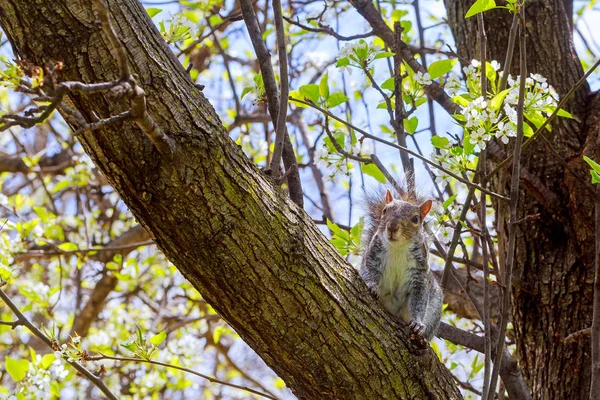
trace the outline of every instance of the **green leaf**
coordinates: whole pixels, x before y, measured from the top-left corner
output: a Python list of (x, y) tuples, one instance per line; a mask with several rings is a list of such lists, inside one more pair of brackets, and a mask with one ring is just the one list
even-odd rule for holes
[(490, 82), (494, 83), (496, 79), (497, 75), (496, 71), (493, 69), (492, 65), (488, 62), (486, 62), (486, 76), (490, 81)]
[(245, 86), (247, 87), (244, 87), (243, 91), (242, 91), (240, 99), (243, 99), (245, 95), (253, 91), (254, 88), (249, 86)]
[(224, 332), (225, 333), (225, 327), (221, 325), (218, 325), (213, 331), (213, 339), (214, 343), (219, 343), (219, 341)]
[(588, 157), (587, 156), (583, 156), (583, 158), (596, 172), (600, 174), (600, 164), (597, 163)]
[(467, 156), (474, 154), (474, 146), (470, 141), (470, 136), (468, 132), (465, 132), (465, 134), (463, 140), (464, 155)]
[(369, 48), (365, 41), (361, 39), (359, 42), (359, 45), (354, 48), (354, 52), (360, 61), (361, 60), (366, 60), (368, 56)]
[(341, 67), (348, 66), (350, 63), (349, 59), (346, 57), (345, 57), (337, 60), (336, 67)]
[(446, 210), (455, 200), (457, 196), (456, 194), (455, 194), (443, 202), (443, 209)]
[(470, 103), (471, 100), (467, 98), (463, 95), (458, 95), (460, 96), (454, 96), (452, 99), (452, 101), (459, 105), (463, 107), (467, 107)]
[(599, 174), (595, 171), (594, 170), (590, 170), (590, 172), (592, 176), (592, 184), (595, 184), (600, 183), (600, 174)]
[(412, 28), (412, 22), (408, 20), (405, 19), (400, 21), (401, 26), (403, 29), (403, 37), (405, 40), (408, 36), (408, 35)]
[(406, 132), (410, 134), (414, 134), (418, 126), (418, 119), (416, 116), (409, 119), (404, 119), (403, 124), (404, 122), (404, 128)]
[(415, 102), (415, 103), (414, 107), (417, 108), (422, 105), (426, 103), (427, 102), (427, 98), (425, 97), (419, 97)]
[[(563, 109), (559, 109), (558, 113), (557, 111), (557, 116), (562, 117), (573, 119), (575, 118), (570, 113)], [(552, 113), (555, 111), (556, 107), (548, 107), (546, 110), (547, 112)]]
[[(213, 14), (209, 19), (210, 24), (213, 26), (215, 26), (223, 22), (223, 18), (219, 15), (217, 14)], [(198, 15), (195, 13), (188, 13), (185, 15), (189, 18), (187, 19), (192, 19), (191, 16), (194, 15)], [(194, 21), (197, 22), (199, 21)]]
[(436, 135), (431, 138), (431, 142), (433, 146), (440, 149), (444, 149), (448, 147), (450, 143), (448, 138)]
[(63, 180), (56, 183), (51, 191), (51, 194), (55, 194), (71, 186), (73, 184), (68, 180)]
[(151, 337), (150, 340), (151, 344), (155, 346), (159, 346), (162, 342), (163, 343), (167, 336), (166, 332), (164, 331), (161, 332)]
[(142, 328), (138, 325), (137, 324), (135, 325), (136, 327), (137, 341), (138, 345), (144, 345), (145, 341), (144, 341)]
[(146, 10), (151, 19), (152, 18), (164, 10), (157, 8), (146, 8)]
[(42, 358), (40, 365), (43, 369), (47, 369), (52, 363), (56, 358), (54, 354), (52, 353), (51, 353), (44, 355)]
[(392, 52), (388, 52), (384, 51), (385, 52), (380, 52), (375, 55), (374, 60), (391, 57), (395, 55), (396, 54)]
[(46, 223), (49, 221), (54, 220), (56, 219), (56, 215), (50, 211), (43, 207), (35, 206), (32, 207), (35, 212), (40, 218), (42, 222)]
[(496, 4), (494, 0), (477, 0), (469, 9), (465, 16), (465, 18), (469, 18), (479, 13), (487, 11), (496, 8)]
[(386, 179), (382, 172), (379, 170), (375, 164), (363, 164), (362, 167), (362, 172), (365, 174), (370, 176), (374, 178), (379, 182), (382, 183), (386, 183)]
[(395, 77), (391, 77), (382, 83), (380, 86), (383, 89), (394, 91), (395, 85)]
[(440, 60), (433, 63), (429, 66), (428, 71), (430, 75), (432, 80), (438, 78), (443, 75), (451, 71), (453, 67), (457, 61), (456, 59), (446, 59), (444, 60)]
[(22, 360), (17, 360), (7, 356), (5, 358), (5, 364), (6, 370), (14, 381), (18, 382), (24, 379), (29, 369), (30, 364), (29, 360), (24, 359)]
[(49, 385), (50, 385), (50, 390), (51, 394), (57, 398), (60, 398), (60, 387), (57, 381), (56, 380), (52, 380)]
[(344, 92), (337, 92), (330, 94), (327, 100), (328, 106), (330, 108), (332, 108), (344, 103), (345, 102), (349, 100), (347, 96), (342, 93)]
[(392, 22), (399, 21), (400, 21), (402, 17), (408, 15), (408, 11), (407, 10), (397, 9), (392, 12), (392, 19), (391, 17)]
[(343, 236), (343, 232), (341, 228), (336, 224), (328, 219), (327, 220), (327, 225), (333, 234), (335, 234), (339, 236)]
[(289, 95), (290, 99), (290, 102), (294, 103), (297, 107), (304, 108), (308, 108), (310, 107), (305, 104), (295, 101), (291, 99), (293, 98), (301, 100), (304, 100), (304, 96), (299, 92), (301, 91), (290, 91)]
[[(546, 120), (546, 119), (541, 113), (537, 112), (532, 112), (534, 113), (527, 113), (526, 112), (525, 117), (534, 124), (536, 128), (539, 128)], [(549, 125), (546, 126), (549, 127)]]
[(362, 232), (364, 225), (364, 217), (361, 217), (357, 223), (352, 227), (351, 232), (350, 232), (353, 238), (360, 239), (362, 236)]
[(504, 99), (509, 92), (509, 89), (507, 89), (502, 91), (497, 94), (490, 100), (489, 105), (493, 110), (499, 110), (502, 105)]
[(336, 248), (341, 255), (344, 256), (348, 253), (346, 248), (347, 246), (347, 241), (344, 240), (339, 238), (335, 238), (337, 239), (331, 239), (330, 241)]
[(329, 97), (328, 75), (328, 74), (329, 73), (325, 73), (321, 79), (319, 85), (319, 92), (320, 96), (326, 99)]
[(318, 85), (314, 84), (308, 84), (300, 87), (299, 91), (304, 97), (312, 101), (313, 103), (318, 104), (319, 100), (319, 94), (320, 90)]
[(74, 251), (78, 250), (78, 246), (74, 243), (68, 242), (66, 242), (59, 245), (58, 246), (59, 249), (65, 251)]

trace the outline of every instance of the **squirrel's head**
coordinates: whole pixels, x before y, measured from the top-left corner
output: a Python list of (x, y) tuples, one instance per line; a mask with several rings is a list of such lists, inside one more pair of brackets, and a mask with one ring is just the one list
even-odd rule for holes
[(417, 205), (394, 198), (392, 193), (388, 188), (385, 195), (385, 206), (382, 211), (379, 227), (379, 231), (390, 244), (394, 245), (396, 244), (401, 245), (407, 243), (420, 234), (421, 227), (424, 219), (431, 209), (432, 201), (428, 200), (419, 205)]

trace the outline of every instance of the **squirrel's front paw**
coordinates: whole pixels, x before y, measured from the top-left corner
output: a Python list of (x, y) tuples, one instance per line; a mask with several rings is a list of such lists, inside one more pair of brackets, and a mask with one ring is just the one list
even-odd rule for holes
[(413, 320), (412, 322), (411, 320), (409, 327), (413, 333), (419, 335), (419, 336), (423, 336), (424, 331), (425, 333), (425, 328), (426, 328), (424, 324)]

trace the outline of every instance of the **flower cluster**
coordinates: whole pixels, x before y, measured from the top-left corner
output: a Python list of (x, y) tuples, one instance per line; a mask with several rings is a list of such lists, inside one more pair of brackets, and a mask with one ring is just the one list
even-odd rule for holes
[(445, 89), (447, 93), (451, 96), (453, 96), (457, 94), (461, 87), (461, 81), (457, 74), (452, 72), (451, 72), (446, 80), (445, 85)]
[[(484, 99), (481, 95), (475, 98), (462, 111), (465, 129), (469, 137), (470, 143), (476, 146), (477, 151), (485, 149), (486, 143), (494, 137), (500, 139), (504, 144), (508, 144), (510, 137), (515, 137), (517, 133), (517, 112), (516, 108), (519, 98), (520, 78), (513, 79), (509, 74), (507, 81), (509, 86), (506, 90), (500, 91), (499, 83), (504, 72), (500, 70), (500, 64), (496, 61), (492, 61), (488, 65), (494, 72), (494, 74), (487, 73), (490, 83), (489, 101)], [(524, 107), (525, 116), (535, 124), (538, 125), (555, 110), (558, 100), (558, 96), (555, 90), (547, 83), (545, 78), (537, 74), (532, 74), (526, 80)], [(471, 96), (481, 94), (479, 83), (481, 71), (481, 63), (474, 59), (469, 66), (462, 68), (466, 76)]]
[(430, 213), (432, 228), (433, 232), (440, 242), (447, 244), (451, 241), (454, 230), (460, 218), (459, 217), (462, 207), (455, 203), (444, 205), (440, 203), (434, 203), (434, 206)]
[(81, 349), (81, 336), (76, 336), (71, 339), (68, 345), (63, 343), (57, 350), (55, 350), (54, 354), (57, 359), (65, 359), (69, 362), (75, 362), (83, 360), (87, 357), (86, 351)]
[(333, 181), (338, 173), (349, 176), (351, 167), (353, 166), (351, 161), (347, 160), (346, 157), (339, 153), (331, 153), (327, 147), (328, 146), (323, 146), (314, 153), (314, 162), (317, 167), (321, 169), (325, 169), (327, 173), (324, 177), (325, 180)]
[(176, 14), (166, 21), (168, 24), (168, 28), (165, 28), (165, 22), (163, 21), (159, 23), (160, 31), (163, 37), (167, 43), (175, 43), (180, 42), (195, 36), (197, 28), (194, 23), (181, 14)]
[(370, 44), (363, 40), (358, 41), (360, 42), (345, 44), (340, 50), (336, 66), (340, 69), (341, 73), (345, 71), (351, 74), (353, 70), (349, 67), (355, 67), (361, 69), (361, 70), (365, 68), (375, 59), (376, 53), (382, 49), (379, 46)]
[(429, 85), (433, 82), (432, 81), (430, 74), (428, 73), (417, 72), (414, 77), (415, 80), (417, 84), (424, 86)]
[[(460, 174), (465, 173), (470, 174), (474, 167), (474, 154), (485, 149), (489, 141), (495, 138), (505, 144), (509, 143), (510, 138), (517, 136), (517, 104), (519, 99), (520, 77), (507, 76), (508, 89), (501, 90), (500, 84), (503, 73), (501, 66), (496, 60), (487, 63), (486, 74), (489, 84), (486, 96), (482, 96), (480, 80), (482, 67), (480, 61), (474, 60), (463, 69), (466, 79), (467, 93), (453, 97), (454, 101), (463, 107), (461, 113), (454, 116), (464, 127), (464, 139), (462, 143), (452, 145), (448, 139), (439, 137), (432, 139), (432, 143), (437, 150), (430, 158), (447, 170)], [(525, 81), (524, 116), (529, 122), (538, 127), (556, 110), (558, 99), (556, 91), (547, 83), (545, 78), (537, 74), (531, 74)], [(457, 77), (451, 74), (446, 81), (446, 89), (449, 93), (456, 94), (462, 85)], [(437, 184), (443, 188), (451, 179), (450, 175), (441, 171), (435, 179)], [(524, 124), (525, 135), (531, 135), (533, 131), (529, 124)], [(559, 110), (559, 115), (569, 117), (571, 115), (563, 110)]]
[[(325, 144), (314, 152), (314, 163), (318, 168), (327, 170), (327, 174), (324, 178), (327, 180), (333, 181), (338, 172), (349, 177), (350, 172), (353, 167), (353, 163), (342, 154), (336, 151), (326, 138)], [(355, 156), (364, 157), (372, 153), (372, 149), (370, 149), (366, 142), (362, 144), (356, 140), (354, 144), (349, 143), (344, 147), (348, 147), (345, 151)], [(342, 134), (339, 131), (334, 133), (337, 135)]]

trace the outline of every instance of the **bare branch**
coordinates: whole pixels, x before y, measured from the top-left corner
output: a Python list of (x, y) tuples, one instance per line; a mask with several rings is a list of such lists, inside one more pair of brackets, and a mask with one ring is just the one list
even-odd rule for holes
[(283, 143), (286, 130), (286, 120), (288, 108), (289, 82), (285, 33), (283, 22), (281, 0), (272, 0), (277, 40), (277, 44), (280, 75), (280, 85), (279, 110), (275, 127), (275, 138), (274, 149), (270, 165), (271, 174), (276, 178), (279, 178), (280, 167), (283, 148)]
[[(241, 11), (254, 49), (257, 56), (265, 87), (269, 112), (274, 126), (276, 127), (279, 113), (279, 95), (273, 70), (270, 54), (262, 38), (262, 35), (254, 9), (251, 0), (240, 0)], [(288, 184), (290, 193), (290, 197), (298, 206), (303, 207), (303, 192), (298, 170), (295, 170), (288, 178)], [(293, 164), (297, 164), (295, 153), (286, 129), (284, 137), (283, 158), (285, 168), (289, 169)]]
[(504, 348), (506, 331), (510, 312), (512, 274), (515, 258), (517, 209), (519, 198), (519, 189), (521, 153), (522, 147), (524, 121), (525, 81), (527, 76), (526, 59), (526, 43), (524, 3), (521, 3), (520, 10), (520, 20), (521, 24), (519, 29), (520, 37), (520, 76), (519, 95), (517, 107), (517, 135), (514, 146), (513, 166), (512, 170), (509, 207), (510, 211), (510, 216), (508, 229), (509, 233), (507, 249), (504, 281), (504, 291), (500, 324), (493, 369), (490, 383), (490, 387), (495, 388), (500, 368), (501, 356)]

